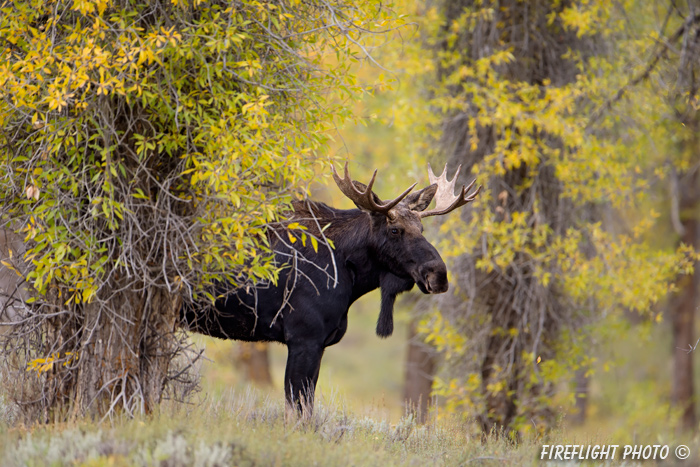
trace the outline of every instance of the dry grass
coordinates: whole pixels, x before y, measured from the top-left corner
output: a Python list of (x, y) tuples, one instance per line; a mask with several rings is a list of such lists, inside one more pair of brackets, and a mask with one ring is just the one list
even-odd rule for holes
[[(399, 334), (388, 340), (379, 340), (372, 334), (377, 309), (372, 297), (352, 315), (348, 335), (341, 345), (329, 348), (325, 357), (316, 412), (310, 419), (285, 418), (281, 385), (285, 353), (280, 346), (273, 357), (273, 375), (276, 387), (270, 391), (247, 389), (233, 369), (230, 361), (231, 343), (207, 340), (207, 355), (215, 361), (204, 364), (202, 398), (194, 405), (165, 405), (158, 414), (140, 419), (117, 418), (110, 423), (81, 422), (28, 428), (14, 423), (12, 407), (0, 398), (0, 466), (110, 466), (325, 465), (479, 465), (539, 465), (539, 455), (542, 444), (669, 444), (672, 448), (676, 444), (688, 444), (694, 457), (700, 452), (700, 437), (674, 435), (667, 406), (668, 382), (661, 384), (658, 379), (667, 380), (667, 354), (658, 350), (670, 344), (660, 336), (662, 329), (642, 340), (639, 336), (616, 340), (609, 350), (600, 352), (608, 360), (613, 349), (615, 365), (608, 371), (598, 370), (592, 384), (588, 423), (582, 427), (561, 426), (544, 438), (525, 439), (516, 444), (495, 435), (483, 440), (472, 424), (433, 416), (428, 425), (418, 425), (409, 417), (402, 417), (399, 406), (393, 405), (400, 395), (404, 337)], [(698, 456), (686, 465), (698, 465)], [(621, 465), (619, 460), (608, 465)]]
[(188, 407), (164, 407), (160, 414), (144, 419), (118, 420), (109, 425), (84, 422), (40, 427), (30, 430), (20, 427), (0, 429), (0, 464), (4, 466), (75, 465), (91, 466), (150, 465), (168, 466), (269, 465), (459, 465), (479, 460), (478, 465), (521, 465), (535, 462), (538, 445), (527, 441), (517, 446), (496, 436), (484, 443), (471, 434), (464, 424), (446, 422), (420, 427), (408, 416), (394, 425), (387, 421), (355, 416), (343, 410), (342, 405), (334, 401), (320, 401), (313, 416), (304, 420), (287, 417), (281, 402), (262, 398), (257, 392), (248, 391), (243, 394), (228, 394), (219, 399)]

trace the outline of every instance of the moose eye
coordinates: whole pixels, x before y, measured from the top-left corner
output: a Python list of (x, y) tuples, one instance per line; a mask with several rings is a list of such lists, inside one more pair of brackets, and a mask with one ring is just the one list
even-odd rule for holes
[(395, 228), (392, 228), (390, 231), (392, 235), (398, 235), (399, 233), (399, 229)]

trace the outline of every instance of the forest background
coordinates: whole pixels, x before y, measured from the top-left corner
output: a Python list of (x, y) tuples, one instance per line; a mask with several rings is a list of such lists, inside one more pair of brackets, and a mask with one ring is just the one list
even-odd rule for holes
[[(371, 333), (378, 308), (377, 297), (367, 297), (351, 311), (349, 335), (325, 355), (318, 391), (339, 396), (351, 411), (400, 424), (405, 394), (424, 406), (420, 415), (430, 423), (458, 423), (470, 436), (502, 430), (512, 439), (539, 439), (552, 431), (618, 442), (672, 441), (697, 431), (695, 392), (699, 378), (695, 361), (697, 282), (694, 272), (698, 243), (698, 105), (697, 67), (700, 63), (700, 7), (692, 2), (513, 1), (400, 2), (369, 21), (383, 33), (363, 36), (363, 42), (345, 41), (340, 48), (347, 54), (322, 59), (347, 80), (319, 115), (304, 115), (307, 123), (320, 125), (296, 143), (300, 172), (283, 173), (285, 186), (305, 185), (317, 174), (328, 174), (328, 160), (350, 160), (354, 178), (364, 180), (379, 167), (378, 194), (388, 198), (414, 181), (426, 181), (426, 164), (447, 165), (451, 175), (461, 163), (461, 181), (476, 180), (486, 188), (471, 208), (442, 222), (426, 221), (426, 232), (448, 263), (452, 290), (443, 297), (422, 297), (414, 290), (398, 303), (396, 315), (402, 324), (393, 338), (379, 341)], [(197, 338), (213, 361), (202, 364), (204, 392), (211, 398), (223, 397), (231, 387), (241, 388), (252, 360), (265, 357), (263, 348)], [(337, 207), (352, 207), (330, 184), (307, 184), (310, 194)], [(272, 349), (272, 398), (280, 398), (283, 348)], [(32, 172), (32, 182), (22, 186), (22, 210), (39, 197), (42, 172)], [(265, 98), (258, 94), (245, 109), (256, 124), (266, 119)], [(108, 223), (119, 217), (120, 205), (96, 202)], [(241, 219), (210, 220), (212, 238)], [(86, 15), (107, 7), (105, 2), (84, 2)], [(86, 299), (93, 285), (87, 280), (80, 295), (69, 291), (76, 302)], [(152, 43), (179, 40), (165, 29)], [(200, 178), (212, 177), (217, 168), (198, 166)], [(200, 263), (202, 273), (215, 276), (209, 258)], [(303, 104), (288, 111), (290, 130)], [(46, 282), (39, 273), (32, 278), (37, 289), (46, 289)], [(288, 163), (270, 158), (270, 173)], [(281, 147), (254, 141), (271, 154)], [(49, 110), (61, 110), (61, 100), (47, 103)], [(146, 154), (149, 142), (144, 139), (136, 146)], [(41, 361), (30, 359), (41, 378)], [(238, 130), (255, 135), (255, 125)], [(253, 273), (266, 278), (264, 265)], [(333, 114), (341, 103), (346, 114)], [(43, 126), (29, 115), (35, 129)], [(322, 88), (337, 81), (316, 83)], [(275, 213), (264, 213), (266, 223)]]
[[(428, 4), (411, 7), (420, 28), (412, 35), (381, 44), (373, 55), (383, 69), (366, 60), (359, 75), (368, 81), (389, 77), (392, 84), (379, 88), (357, 108), (367, 121), (341, 130), (337, 154), (349, 153), (368, 177), (376, 166), (385, 176), (377, 191), (388, 196), (401, 185), (404, 172), (419, 182), (425, 178), (425, 162), (447, 163), (451, 173), (462, 163), (491, 189), (468, 216), (427, 227), (441, 240), (439, 250), (452, 261), (450, 269), (457, 290), (436, 304), (414, 292), (401, 303), (408, 341), (403, 358), (404, 387), (392, 387), (394, 411), (406, 396), (438, 397), (443, 410), (478, 417), (488, 412), (493, 420), (525, 430), (538, 429), (535, 415), (568, 415), (569, 424), (589, 423), (617, 433), (657, 432), (659, 426), (697, 428), (693, 398), (698, 376), (692, 361), (697, 293), (691, 265), (695, 259), (697, 211), (694, 150), (696, 129), (689, 125), (696, 114), (690, 41), (678, 42), (676, 61), (668, 38), (679, 41), (692, 30), (693, 4), (685, 17), (681, 6), (634, 2), (612, 5), (595, 2), (578, 3), (500, 2), (500, 15), (489, 2), (465, 2), (455, 5)], [(488, 400), (499, 392), (511, 393), (519, 409), (493, 413), (498, 401)], [(523, 337), (542, 316), (553, 323), (549, 337)], [(498, 350), (511, 355), (495, 366), (509, 370), (484, 382), (484, 368), (494, 364)], [(352, 206), (329, 187), (314, 191), (334, 205)], [(356, 385), (366, 401), (377, 399), (364, 380)], [(436, 377), (431, 386), (410, 376), (415, 372)], [(326, 365), (327, 382), (337, 378), (338, 365)], [(520, 371), (538, 374), (538, 382), (524, 382)], [(360, 347), (372, 359), (366, 333)], [(549, 385), (545, 397), (532, 387)], [(349, 363), (351, 376), (364, 367)], [(490, 304), (484, 294), (503, 299)], [(502, 281), (500, 286), (479, 284)]]

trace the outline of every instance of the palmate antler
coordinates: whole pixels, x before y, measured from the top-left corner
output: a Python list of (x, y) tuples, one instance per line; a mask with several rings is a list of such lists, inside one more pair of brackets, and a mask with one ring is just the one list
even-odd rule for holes
[(372, 191), (372, 189), (377, 173), (376, 169), (368, 185), (362, 190), (363, 184), (353, 181), (350, 176), (348, 169), (348, 163), (346, 162), (344, 168), (344, 178), (340, 178), (334, 166), (331, 164), (333, 177), (336, 183), (344, 195), (354, 202), (357, 206), (369, 211), (380, 213), (389, 216), (389, 211), (402, 201), (411, 191), (416, 186), (416, 182), (396, 198), (382, 204), (378, 203)]
[(461, 164), (457, 169), (456, 173), (451, 181), (447, 181), (447, 163), (440, 177), (435, 176), (429, 163), (428, 166), (430, 184), (437, 184), (438, 188), (434, 198), (436, 204), (435, 208), (417, 213), (420, 218), (445, 214), (474, 200), (482, 188), (480, 185), (473, 194), (466, 196), (476, 182), (476, 178), (467, 188), (463, 185), (458, 196), (454, 195), (455, 184), (458, 178), (461, 168)]

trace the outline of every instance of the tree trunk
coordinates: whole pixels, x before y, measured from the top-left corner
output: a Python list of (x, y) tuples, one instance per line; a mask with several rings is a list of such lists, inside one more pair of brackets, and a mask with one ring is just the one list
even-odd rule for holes
[[(172, 361), (182, 348), (176, 333), (176, 322), (179, 303), (165, 291), (154, 288), (148, 288), (141, 294), (126, 292), (114, 300), (120, 300), (126, 316), (132, 317), (132, 321), (118, 319), (92, 305), (85, 305), (86, 321), (77, 331), (69, 327), (61, 338), (61, 348), (75, 352), (77, 356), (74, 363), (78, 368), (75, 380), (62, 374), (59, 368), (55, 373), (61, 383), (56, 392), (70, 397), (73, 393), (71, 414), (73, 418), (88, 416), (93, 418), (122, 412), (131, 415), (153, 413), (165, 395)], [(70, 344), (78, 337), (80, 341), (75, 346)], [(57, 323), (52, 323), (54, 328), (58, 328)]]
[(29, 298), (23, 279), (20, 275), (26, 273), (26, 265), (22, 259), (25, 252), (25, 247), (21, 237), (6, 230), (0, 230), (0, 337), (11, 329), (2, 323), (16, 321), (24, 308), (24, 300)]
[(268, 387), (272, 386), (272, 381), (269, 358), (269, 347), (267, 343), (263, 342), (241, 342), (237, 344), (234, 356), (235, 364), (244, 375), (246, 380), (259, 386)]
[[(682, 412), (680, 427), (685, 430), (691, 430), (696, 428), (697, 422), (695, 410), (693, 375), (693, 352), (689, 350), (696, 342), (694, 327), (694, 316), (698, 301), (698, 293), (697, 272), (683, 277), (678, 282), (679, 291), (677, 297), (673, 302), (674, 306), (672, 311), (673, 343), (673, 381), (672, 398), (674, 403)], [(692, 173), (687, 175), (680, 181), (679, 192), (679, 206), (682, 228), (681, 241), (698, 252), (698, 210), (700, 203), (699, 191), (697, 185), (698, 180), (697, 169)], [(694, 267), (697, 271), (697, 262)]]
[(406, 365), (404, 392), (404, 402), (406, 411), (414, 413), (417, 419), (420, 423), (424, 423), (427, 419), (432, 388), (433, 381), (435, 376), (436, 366), (436, 358), (435, 351), (428, 345), (423, 342), (417, 335), (415, 321), (412, 321), (409, 327), (408, 346)]
[[(489, 179), (480, 181), (491, 195), (482, 195), (482, 205), (463, 216), (469, 219), (464, 225), (479, 226), (481, 216), (508, 229), (516, 224), (516, 217), (527, 219), (528, 232), (522, 234), (523, 246), (504, 246), (512, 256), (506, 266), (493, 258), (498, 255), (487, 251), (492, 233), (475, 228), (468, 234), (483, 238), (456, 260), (452, 272), (459, 292), (444, 301), (441, 310), (454, 323), (474, 328), (469, 344), (474, 354), (455, 362), (457, 369), (467, 368), (471, 378), (480, 377), (480, 400), (471, 408), (485, 435), (502, 432), (515, 437), (525, 424), (542, 432), (555, 421), (552, 393), (555, 388), (553, 379), (537, 371), (535, 358), (551, 359), (556, 357), (556, 343), (565, 329), (575, 329), (580, 321), (576, 308), (555, 281), (539, 280), (541, 271), (554, 278), (559, 273), (554, 263), (536, 261), (528, 251), (540, 249), (536, 242), (540, 225), (548, 225), (555, 238), (575, 227), (588, 211), (565, 194), (565, 185), (548, 159), (552, 151), (566, 153), (564, 139), (541, 128), (533, 130), (514, 124), (511, 118), (500, 119), (493, 110), (499, 106), (480, 96), (492, 95), (491, 77), (481, 76), (478, 63), (508, 47), (513, 56), (505, 63), (493, 66), (493, 77), (511, 92), (497, 96), (499, 101), (522, 102), (515, 89), (541, 87), (564, 89), (577, 80), (578, 70), (575, 62), (568, 55), (588, 56), (595, 51), (591, 38), (579, 35), (562, 23), (560, 13), (576, 2), (462, 1), (442, 2), (445, 18), (441, 49), (447, 59), (439, 58), (438, 78), (460, 106), (447, 105), (439, 147), (448, 155), (448, 167), (461, 166), (464, 175), (476, 168)], [(523, 158), (517, 147), (533, 147), (537, 158)], [(477, 70), (472, 77), (460, 71), (460, 65), (466, 70)], [(517, 164), (503, 162), (510, 157), (520, 160)]]

